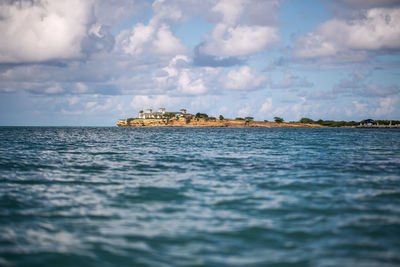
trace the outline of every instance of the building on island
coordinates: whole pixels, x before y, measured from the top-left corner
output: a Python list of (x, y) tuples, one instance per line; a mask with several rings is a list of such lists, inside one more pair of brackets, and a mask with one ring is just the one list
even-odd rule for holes
[(167, 112), (165, 108), (160, 108), (159, 107), (158, 112), (153, 112), (152, 109), (146, 109), (144, 112), (143, 110), (139, 111), (138, 117), (141, 119), (160, 119), (164, 118), (166, 113), (173, 114), (178, 118), (179, 117), (184, 117), (193, 116), (192, 114), (188, 114), (186, 110), (187, 109), (182, 109), (178, 112)]

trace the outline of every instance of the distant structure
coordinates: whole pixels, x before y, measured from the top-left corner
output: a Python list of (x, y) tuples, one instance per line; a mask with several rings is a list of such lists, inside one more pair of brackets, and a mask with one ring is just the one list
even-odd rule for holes
[(380, 124), (371, 119), (368, 119), (363, 121), (364, 123), (361, 122), (356, 128), (400, 128), (400, 124), (392, 124), (392, 121), (390, 121), (388, 125), (382, 124)]
[(193, 116), (192, 114), (188, 114), (186, 110), (187, 109), (182, 109), (178, 112), (167, 112), (165, 108), (160, 108), (159, 107), (158, 112), (152, 112), (152, 109), (146, 109), (144, 113), (143, 110), (139, 111), (138, 116), (141, 119), (163, 119), (166, 113), (173, 114), (178, 118), (179, 117), (184, 117)]

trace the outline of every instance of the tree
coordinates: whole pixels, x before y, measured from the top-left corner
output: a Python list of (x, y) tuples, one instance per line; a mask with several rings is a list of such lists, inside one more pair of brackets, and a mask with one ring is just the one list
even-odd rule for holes
[(224, 120), (224, 116), (223, 115), (219, 115), (219, 120)]
[(198, 118), (202, 118), (207, 119), (208, 117), (209, 116), (205, 113), (196, 113), (195, 118), (200, 119)]
[(311, 124), (315, 122), (311, 119), (309, 118), (301, 118), (299, 122), (302, 123), (307, 123)]
[(175, 114), (173, 113), (166, 113), (162, 116), (165, 118), (169, 119), (175, 117)]
[(247, 121), (253, 121), (254, 119), (254, 117), (248, 117), (250, 116), (243, 118)]
[(280, 117), (274, 117), (274, 121), (277, 123), (281, 123), (284, 122), (284, 119)]
[(163, 114), (163, 119), (166, 118), (167, 120), (167, 124), (171, 118), (175, 117), (175, 114), (173, 113), (169, 113), (171, 112)]

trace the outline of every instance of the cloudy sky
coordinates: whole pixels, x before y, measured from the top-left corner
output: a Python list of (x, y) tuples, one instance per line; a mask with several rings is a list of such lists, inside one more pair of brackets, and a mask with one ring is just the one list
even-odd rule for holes
[(0, 0), (0, 125), (115, 125), (118, 119), (136, 116), (140, 109), (165, 107), (172, 112), (185, 107), (190, 113), (203, 112), (213, 116), (223, 115), (230, 118), (252, 116), (260, 120), (272, 120), (274, 116), (281, 116), (287, 121), (308, 117), (313, 119), (360, 120), (368, 118), (379, 119), (400, 119), (400, 0), (298, 0), (154, 0), (14, 0)]

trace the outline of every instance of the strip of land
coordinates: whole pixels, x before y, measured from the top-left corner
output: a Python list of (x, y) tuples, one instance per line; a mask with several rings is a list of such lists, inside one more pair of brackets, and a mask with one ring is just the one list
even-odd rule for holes
[(180, 117), (182, 118), (162, 119), (132, 119), (120, 120), (117, 122), (117, 126), (122, 127), (305, 127), (320, 128), (325, 126), (320, 125), (316, 124), (304, 123), (284, 123), (253, 121), (240, 120), (224, 119), (221, 120), (217, 119), (193, 118), (188, 118)]

